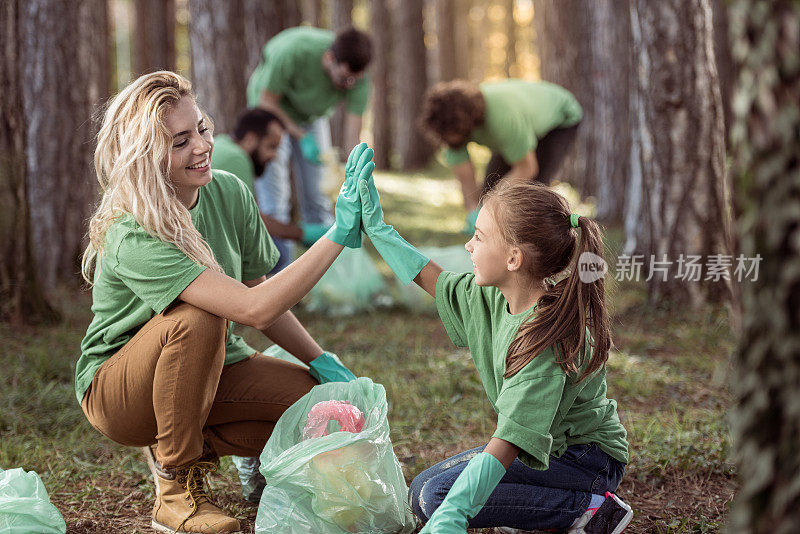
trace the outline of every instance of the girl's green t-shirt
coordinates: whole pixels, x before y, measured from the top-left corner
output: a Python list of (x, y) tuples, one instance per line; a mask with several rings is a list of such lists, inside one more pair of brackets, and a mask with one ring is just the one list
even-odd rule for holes
[[(555, 128), (569, 127), (579, 123), (582, 118), (582, 108), (572, 93), (560, 86), (547, 82), (540, 82), (515, 79), (480, 84), (480, 90), (484, 97), (486, 108), (484, 122), (471, 132), (468, 142), (474, 142), (487, 147), (493, 152), (500, 153), (508, 164), (516, 163), (537, 147), (540, 139)], [(469, 154), (466, 146), (459, 149), (445, 149), (445, 158), (449, 166), (454, 166), (469, 160)]]
[[(206, 267), (196, 264), (177, 248), (147, 233), (130, 214), (124, 214), (108, 229), (103, 256), (98, 261), (92, 293), (94, 317), (81, 344), (81, 354), (77, 362), (75, 388), (77, 399), (81, 401), (98, 368), (129, 341), (145, 323), (166, 309), (178, 296)], [(198, 201), (190, 211), (192, 222), (205, 239), (226, 275), (240, 281), (252, 280), (267, 274), (277, 262), (279, 254), (264, 225), (252, 194), (238, 178), (228, 172), (212, 170), (212, 182), (200, 188)], [(240, 336), (234, 335), (231, 321), (225, 351), (225, 364), (242, 360), (256, 352)]]
[(445, 271), (437, 278), (436, 301), (440, 317), (450, 338), (457, 346), (469, 348), (487, 395), (497, 415), (497, 426), (493, 436), (512, 443), (521, 449), (519, 457), (522, 462), (535, 469), (548, 469), (550, 455), (560, 457), (569, 445), (595, 443), (606, 453), (623, 463), (629, 463), (627, 434), (618, 417), (616, 401), (606, 398), (605, 368), (580, 382), (577, 375), (565, 373), (557, 363), (552, 348), (539, 355), (512, 377), (504, 378), (507, 351), (522, 322), (534, 313), (535, 307), (519, 314), (510, 314), (505, 298), (497, 288), (476, 286), (473, 273), (460, 274)]

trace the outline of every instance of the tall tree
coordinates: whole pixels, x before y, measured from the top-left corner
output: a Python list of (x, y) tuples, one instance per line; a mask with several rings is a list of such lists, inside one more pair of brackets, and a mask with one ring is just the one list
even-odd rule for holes
[[(21, 54), (25, 62), (23, 78), (23, 102), (25, 115), (28, 175), (28, 196), (33, 242), (33, 254), (45, 287), (50, 288), (59, 280), (77, 281), (77, 262), (82, 250), (82, 241), (85, 231), (84, 223), (88, 216), (96, 194), (92, 165), (92, 140), (95, 130), (91, 118), (96, 108), (98, 98), (108, 85), (108, 81), (97, 78), (108, 74), (108, 65), (107, 17), (94, 15), (105, 12), (105, 0), (79, 0), (67, 3), (57, 0), (30, 0), (21, 5), (20, 22)], [(94, 49), (85, 43), (97, 35), (104, 35), (104, 46)]]
[(282, 7), (279, 2), (265, 2), (261, 0), (242, 0), (244, 31), (244, 39), (246, 58), (244, 73), (246, 81), (255, 69), (262, 57), (263, 48), (267, 41), (286, 27), (283, 20)]
[(737, 0), (731, 4), (731, 38), (739, 71), (734, 88), (734, 123), (731, 140), (737, 186), (737, 205), (742, 214), (739, 223), (742, 256), (761, 259), (758, 275), (742, 285), (744, 315), (741, 339), (735, 358), (731, 384), (737, 401), (731, 417), (736, 460), (741, 487), (731, 508), (728, 531), (746, 534), (787, 534), (795, 532), (800, 524), (800, 457), (797, 453), (797, 436), (800, 430), (800, 248), (797, 243), (800, 224), (800, 76), (800, 4), (793, 1)]
[[(659, 2), (631, 0), (631, 16), (637, 77), (634, 90), (635, 104), (632, 110), (635, 130), (632, 150), (638, 156), (632, 162), (631, 193), (641, 191), (641, 195), (632, 195), (626, 214), (626, 252), (643, 255), (648, 267), (659, 267), (647, 285), (651, 299), (666, 297), (677, 302), (698, 304), (706, 300), (724, 300), (730, 297), (730, 276), (723, 264), (731, 252), (731, 200), (724, 167), (725, 153), (724, 116), (715, 61), (710, 0), (663, 0)], [(703, 264), (700, 276), (689, 276), (685, 261), (691, 256), (699, 256)], [(652, 264), (651, 259), (664, 263)]]
[(517, 38), (515, 14), (515, 0), (505, 0), (504, 4), (505, 10), (505, 23), (506, 49), (504, 71), (507, 77), (515, 77), (514, 67), (516, 63), (516, 52)]
[(391, 116), (389, 98), (389, 62), (391, 40), (390, 33), (389, 13), (387, 9), (386, 0), (373, 0), (370, 5), (370, 20), (374, 49), (372, 65), (370, 71), (372, 82), (372, 124), (374, 159), (376, 167), (380, 169), (388, 169), (390, 165), (391, 139)]
[(392, 5), (393, 36), (395, 45), (393, 58), (397, 104), (395, 111), (395, 143), (401, 162), (401, 169), (407, 170), (421, 167), (427, 163), (433, 151), (432, 146), (419, 131), (417, 121), (421, 111), (424, 93), (427, 87), (427, 62), (423, 26), (423, 0), (395, 0)]
[(135, 4), (134, 45), (134, 70), (136, 76), (158, 70), (175, 70), (175, 5), (174, 0), (138, 0)]
[(20, 0), (7, 0), (0, 5), (0, 108), (0, 201), (0, 320), (8, 320), (15, 324), (55, 321), (59, 317), (47, 301), (38, 281), (38, 269), (31, 252), (32, 245), (27, 187), (28, 173), (25, 155), (25, 117), (22, 98), (23, 92), (22, 74), (23, 64), (20, 46)]
[(211, 116), (217, 132), (230, 132), (238, 116), (246, 108), (246, 56), (245, 43), (242, 37), (245, 32), (242, 0), (232, 0), (228, 2), (216, 2), (212, 0), (190, 0), (190, 38), (192, 54), (192, 77), (199, 106)]
[[(331, 27), (334, 32), (338, 32), (352, 24), (352, 20), (353, 0), (331, 0)], [(338, 147), (344, 150), (347, 150), (352, 147), (344, 147), (344, 126), (345, 118), (344, 103), (339, 103), (330, 121), (331, 137), (332, 143), (334, 147)], [(340, 154), (340, 156), (346, 156), (346, 154)]]
[(437, 42), (437, 58), (439, 74), (437, 81), (449, 81), (455, 79), (459, 76), (458, 54), (456, 52), (456, 5), (455, 0), (435, 0), (435, 15)]

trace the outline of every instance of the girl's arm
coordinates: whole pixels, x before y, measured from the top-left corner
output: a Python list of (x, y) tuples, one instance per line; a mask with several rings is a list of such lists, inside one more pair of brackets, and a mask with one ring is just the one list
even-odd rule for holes
[(433, 297), (435, 298), (435, 293), (438, 277), (443, 270), (439, 265), (432, 261), (429, 261), (416, 277), (415, 277), (413, 281)]

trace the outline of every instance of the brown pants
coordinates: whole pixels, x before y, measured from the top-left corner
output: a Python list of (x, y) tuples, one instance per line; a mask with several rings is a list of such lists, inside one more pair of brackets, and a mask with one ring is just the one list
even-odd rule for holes
[(156, 458), (165, 467), (181, 466), (201, 457), (204, 441), (219, 455), (257, 456), (261, 452), (277, 421), (284, 411), (317, 384), (305, 368), (257, 353), (243, 361), (223, 366), (228, 321), (185, 303), (180, 303), (147, 322), (130, 341), (99, 368), (82, 402), (82, 408), (91, 424), (101, 433), (119, 444), (139, 447), (157, 443)]

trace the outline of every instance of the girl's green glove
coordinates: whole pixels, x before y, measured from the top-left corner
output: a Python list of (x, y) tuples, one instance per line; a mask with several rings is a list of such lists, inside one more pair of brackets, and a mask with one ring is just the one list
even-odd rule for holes
[(405, 285), (409, 285), (430, 260), (400, 236), (394, 228), (384, 222), (380, 199), (371, 174), (364, 180), (359, 179), (358, 184), (362, 207), (362, 227), (379, 253), (387, 264)]
[(419, 534), (464, 534), (467, 528), (468, 520), (476, 516), (506, 472), (505, 468), (499, 460), (489, 453), (481, 452), (471, 460), (456, 480), (442, 503), (435, 511)]
[(358, 182), (371, 178), (374, 164), (371, 160), (373, 155), (373, 150), (364, 143), (360, 143), (351, 151), (345, 169), (345, 178), (335, 205), (335, 224), (326, 232), (325, 237), (336, 243), (351, 248), (359, 248), (361, 244), (361, 201), (357, 186)]

